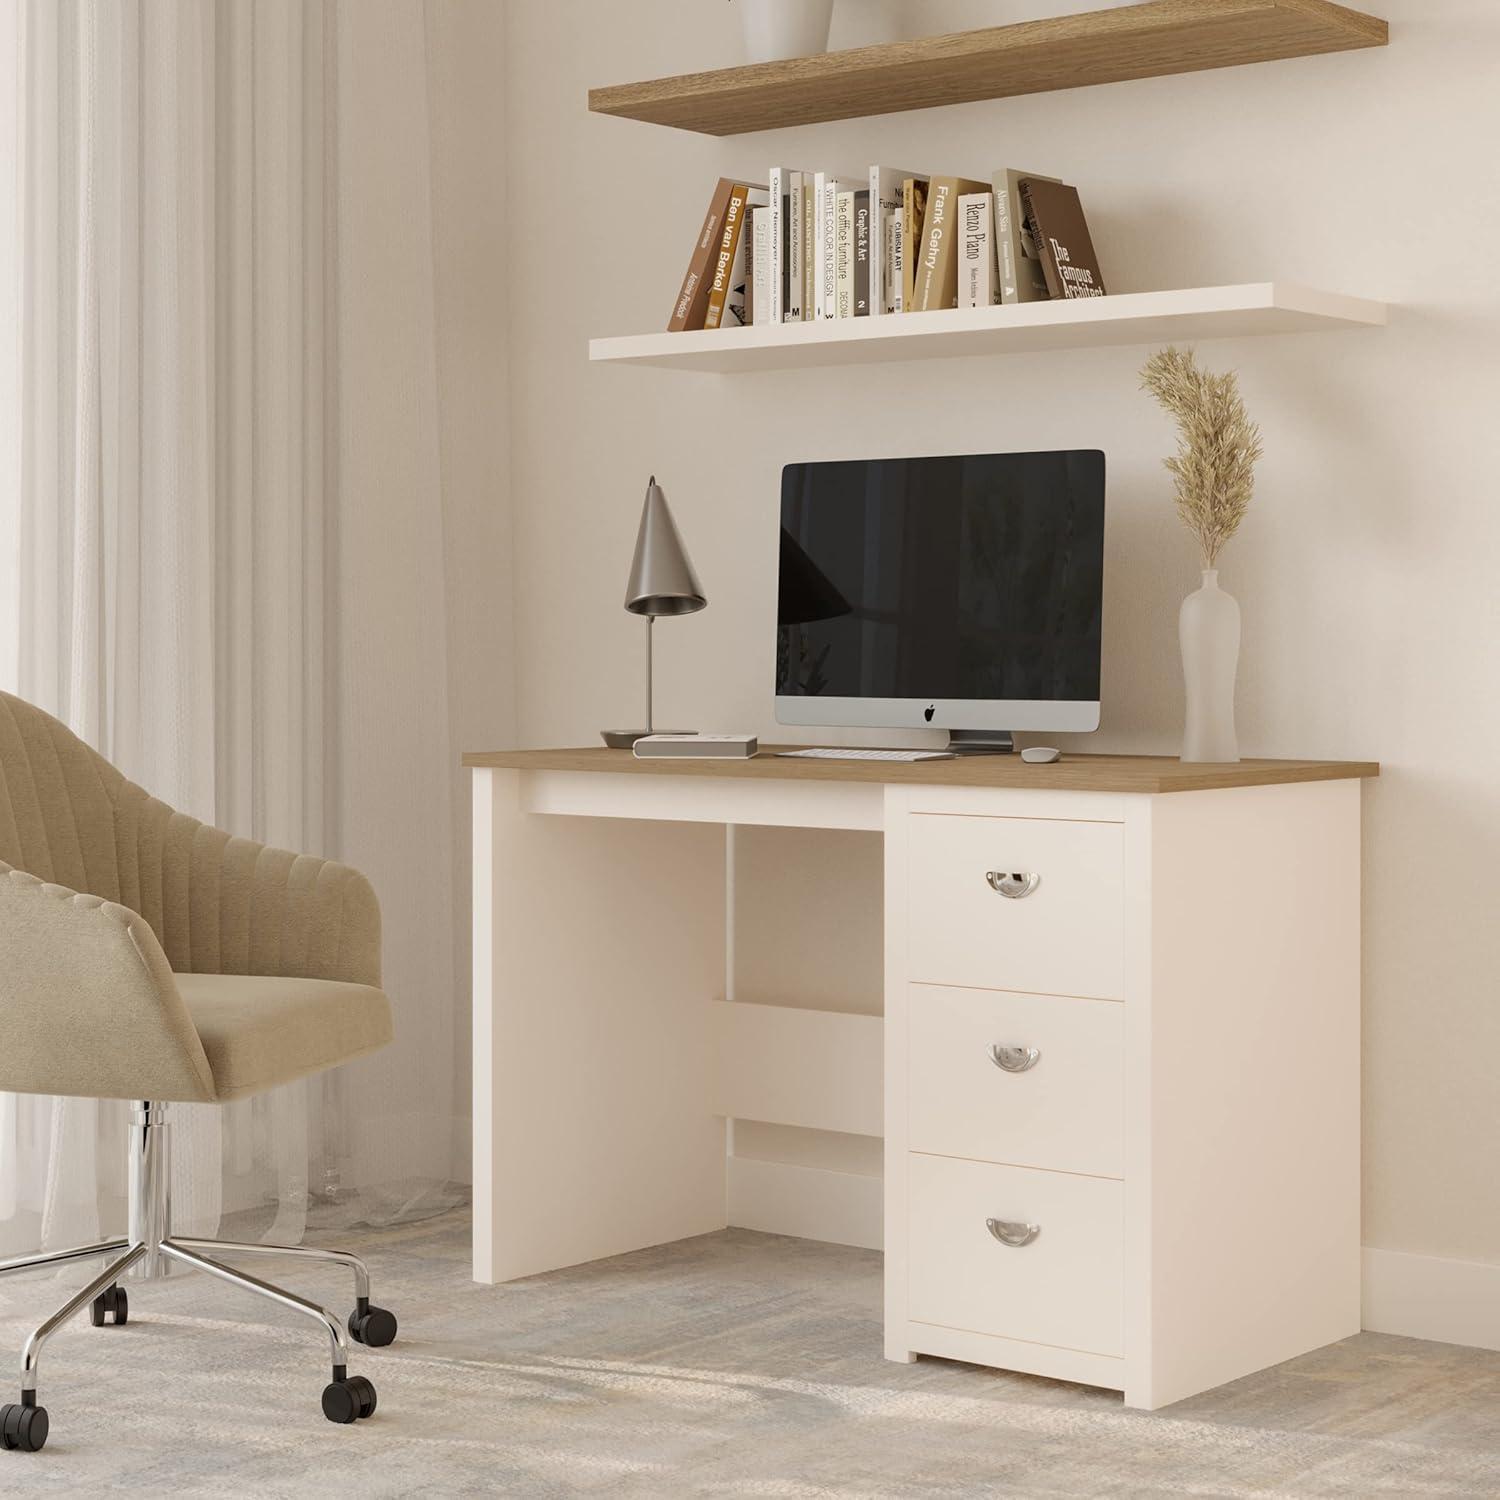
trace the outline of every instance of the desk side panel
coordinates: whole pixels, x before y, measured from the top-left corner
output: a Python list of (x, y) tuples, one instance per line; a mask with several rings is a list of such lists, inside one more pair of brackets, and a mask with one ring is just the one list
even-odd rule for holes
[(1126, 1083), (1148, 1088), (1145, 1148), (1149, 1153), (1149, 1352), (1135, 1343), (1126, 1394), (1129, 1405), (1158, 1407), (1355, 1333), (1360, 1328), (1360, 806), (1358, 781), (1194, 793), (1152, 799), (1151, 828), (1149, 1001), (1127, 1000), (1127, 1021), (1149, 1053), (1149, 1070)]
[(540, 814), (523, 811), (519, 771), (483, 770), (475, 772), (475, 1279), (504, 1281), (723, 1228), (725, 1221), (724, 1125), (713, 1113), (712, 1005), (722, 992), (725, 968), (724, 827)]

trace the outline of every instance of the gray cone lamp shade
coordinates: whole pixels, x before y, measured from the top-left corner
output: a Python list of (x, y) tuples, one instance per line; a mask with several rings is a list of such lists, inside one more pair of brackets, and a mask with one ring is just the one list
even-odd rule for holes
[(644, 735), (655, 733), (688, 733), (683, 730), (660, 731), (654, 728), (653, 687), (653, 648), (654, 622), (657, 617), (690, 614), (706, 607), (707, 600), (669, 508), (665, 494), (652, 475), (648, 483), (624, 603), (625, 610), (647, 618), (646, 724), (643, 729), (601, 731), (604, 742), (612, 748), (627, 748)]
[(648, 483), (625, 599), (626, 610), (649, 618), (691, 613), (705, 608), (707, 600), (677, 528), (664, 493), (652, 475)]

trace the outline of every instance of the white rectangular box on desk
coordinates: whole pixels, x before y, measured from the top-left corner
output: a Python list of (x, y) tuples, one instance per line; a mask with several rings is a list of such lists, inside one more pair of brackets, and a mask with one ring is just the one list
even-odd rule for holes
[(758, 738), (753, 735), (715, 734), (646, 735), (634, 742), (633, 755), (640, 759), (719, 759), (742, 760), (754, 757), (758, 749)]

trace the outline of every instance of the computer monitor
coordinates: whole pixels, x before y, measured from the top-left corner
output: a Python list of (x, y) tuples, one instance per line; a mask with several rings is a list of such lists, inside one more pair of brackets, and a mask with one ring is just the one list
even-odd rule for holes
[(1009, 748), (1009, 730), (1088, 732), (1099, 726), (1105, 462), (1102, 451), (1061, 451), (789, 464), (782, 474), (776, 677), (777, 718), (787, 725), (947, 728), (955, 748)]

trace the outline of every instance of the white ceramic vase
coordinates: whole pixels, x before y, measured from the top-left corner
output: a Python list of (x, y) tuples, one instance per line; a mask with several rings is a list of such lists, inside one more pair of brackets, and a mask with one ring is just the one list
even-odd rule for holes
[(1235, 598), (1219, 588), (1217, 569), (1203, 570), (1201, 587), (1185, 599), (1180, 610), (1179, 633), (1186, 693), (1186, 715), (1181, 761), (1188, 762), (1236, 763), (1239, 759), (1234, 718), (1234, 694), (1241, 635), (1240, 609)]
[(821, 54), (827, 49), (834, 0), (733, 0), (740, 13), (748, 62), (757, 63)]

